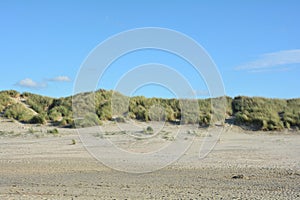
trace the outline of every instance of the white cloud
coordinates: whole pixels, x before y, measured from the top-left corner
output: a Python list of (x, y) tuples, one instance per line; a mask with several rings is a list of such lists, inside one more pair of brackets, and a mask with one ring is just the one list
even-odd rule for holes
[(50, 79), (46, 79), (42, 82), (37, 82), (33, 80), (30, 78), (26, 78), (22, 80), (21, 80), (15, 84), (17, 86), (26, 88), (37, 89), (45, 88), (49, 85), (48, 84), (47, 82), (51, 81), (52, 82), (69, 82), (72, 80), (67, 76), (58, 76)]
[(50, 79), (48, 79), (49, 81), (58, 82), (69, 82), (72, 80), (67, 76), (58, 76)]
[(261, 55), (259, 59), (252, 61), (236, 67), (235, 69), (238, 70), (257, 71), (259, 71), (259, 69), (268, 69), (276, 67), (285, 67), (286, 69), (286, 65), (296, 64), (300, 64), (300, 49), (294, 49), (292, 50), (288, 50), (270, 53), (265, 54)]
[(24, 79), (20, 81), (17, 83), (16, 84), (16, 85), (21, 87), (32, 88), (37, 89), (47, 87), (47, 83), (45, 82), (36, 82), (29, 78), (25, 78), (27, 79)]
[(290, 67), (284, 67), (280, 68), (275, 68), (277, 69), (270, 68), (254, 69), (249, 70), (249, 72), (253, 73), (257, 73), (270, 72), (284, 72), (292, 70), (292, 68)]

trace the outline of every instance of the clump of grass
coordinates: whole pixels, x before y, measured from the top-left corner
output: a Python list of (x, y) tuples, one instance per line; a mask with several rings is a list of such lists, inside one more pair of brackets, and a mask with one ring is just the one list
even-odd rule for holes
[(22, 135), (21, 133), (16, 133), (11, 135), (14, 137), (18, 137)]
[(154, 132), (153, 128), (150, 126), (147, 127), (147, 128), (143, 130), (143, 133), (148, 135), (152, 135)]
[(3, 112), (6, 107), (12, 103), (12, 99), (8, 96), (10, 95), (5, 94), (4, 92), (0, 92), (0, 112)]
[(37, 138), (41, 138), (42, 135), (40, 134), (35, 134), (33, 135)]
[(101, 125), (103, 124), (99, 119), (97, 115), (94, 113), (89, 113), (85, 115), (84, 118), (80, 119), (76, 119), (75, 122), (75, 127), (89, 127)]
[(74, 120), (71, 118), (65, 117), (59, 122), (59, 126), (64, 127), (73, 127), (74, 129), (75, 125)]
[(94, 135), (94, 137), (98, 137), (102, 139), (103, 138), (104, 138), (103, 134), (98, 132)]
[(73, 139), (72, 138), (71, 145), (75, 145), (76, 143), (76, 141), (77, 140)]
[(32, 134), (37, 132), (34, 128), (30, 127), (28, 130), (28, 132)]
[(38, 113), (41, 114), (47, 109), (48, 109), (51, 104), (52, 104), (53, 100), (52, 98), (39, 95), (30, 93), (29, 92), (25, 92), (21, 95), (26, 99), (26, 104), (28, 105), (34, 110)]
[(55, 129), (47, 130), (47, 134), (48, 133), (55, 135), (58, 135), (59, 133), (58, 129), (54, 128)]
[(30, 120), (29, 122), (32, 124), (46, 124), (46, 120), (44, 115), (40, 114), (33, 116)]
[(8, 107), (5, 111), (4, 114), (4, 116), (10, 119), (15, 119), (22, 122), (29, 122), (30, 120), (34, 115), (34, 113), (32, 112), (27, 108), (23, 105), (18, 103), (17, 104), (13, 104), (9, 106)]
[(172, 136), (170, 132), (162, 131), (159, 133), (163, 136), (161, 136), (163, 140), (164, 139), (170, 141), (174, 141), (175, 139), (173, 135)]
[(149, 126), (145, 129), (149, 132), (153, 132), (153, 128), (150, 126)]
[[(249, 127), (254, 130), (263, 130), (267, 131), (272, 130), (281, 130), (284, 128), (290, 128), (291, 124), (297, 126), (298, 115), (297, 114), (299, 107), (300, 103), (296, 101), (292, 103), (292, 100), (270, 99), (255, 97), (252, 98), (240, 96), (235, 98), (232, 102), (232, 107), (235, 118), (235, 123), (238, 125), (245, 125)], [(296, 111), (294, 115), (290, 110), (292, 107), (292, 111)], [(294, 121), (291, 119), (295, 119)]]
[(124, 118), (122, 117), (116, 117), (115, 120), (115, 122), (121, 123), (125, 123), (126, 122)]
[(187, 133), (188, 135), (192, 135), (198, 137), (204, 137), (207, 135), (205, 133), (201, 133), (201, 131), (197, 130), (188, 130)]
[(0, 131), (0, 136), (10, 135), (14, 135), (14, 131)]
[(110, 131), (112, 132), (107, 131), (106, 130), (105, 135), (109, 135), (107, 136), (112, 135), (122, 135), (126, 134), (126, 131)]
[(162, 138), (169, 141), (173, 141), (176, 139), (172, 136), (168, 135), (163, 135)]
[(111, 135), (115, 135), (119, 132), (113, 131), (111, 132), (107, 131), (106, 130), (105, 135), (109, 135), (107, 136)]

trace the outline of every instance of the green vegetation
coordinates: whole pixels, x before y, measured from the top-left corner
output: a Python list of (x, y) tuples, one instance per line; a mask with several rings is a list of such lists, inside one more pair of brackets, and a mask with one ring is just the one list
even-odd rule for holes
[(164, 139), (170, 141), (174, 141), (175, 139), (173, 135), (172, 136), (171, 132), (162, 131), (158, 134), (160, 134), (163, 140)]
[(41, 114), (37, 114), (39, 115), (34, 115), (30, 120), (29, 122), (32, 124), (46, 124), (46, 122), (45, 115)]
[(13, 103), (12, 99), (11, 99), (9, 94), (8, 91), (3, 91), (1, 92), (0, 93), (0, 112), (3, 112), (7, 106), (11, 105)]
[[(176, 124), (198, 124), (202, 127), (206, 127), (217, 122), (224, 121), (225, 117), (231, 117), (231, 123), (254, 130), (267, 130), (300, 129), (300, 99), (271, 99), (256, 97), (247, 97), (239, 96), (232, 99), (231, 97), (221, 98), (192, 100), (184, 99), (180, 100), (176, 99), (146, 98), (142, 96), (138, 96), (130, 98), (113, 91), (99, 90), (93, 93), (81, 93), (72, 97), (60, 98), (57, 99), (29, 93), (25, 93), (21, 94), (13, 90), (9, 90), (0, 92), (0, 114), (5, 117), (25, 123), (40, 124), (44, 124), (49, 123), (55, 126), (68, 127), (83, 127), (101, 125), (102, 121), (111, 120), (118, 122), (124, 122), (128, 119), (132, 119), (142, 121), (165, 121)], [(146, 128), (144, 132), (151, 133)]]
[(239, 96), (233, 99), (232, 103), (232, 107), (233, 113), (235, 117), (235, 123), (238, 125), (245, 125), (250, 128), (256, 130), (281, 130), (285, 128), (300, 128), (300, 99), (282, 100), (284, 99), (270, 99), (255, 97), (252, 98)]
[(78, 128), (83, 127), (89, 127), (93, 126), (102, 125), (102, 123), (99, 119), (97, 115), (94, 113), (89, 113), (85, 115), (84, 117), (85, 118), (75, 119), (75, 124), (74, 126)]
[(62, 119), (58, 124), (59, 126), (64, 127), (69, 127), (74, 128), (74, 120), (70, 117), (71, 118), (67, 117), (66, 118), (62, 118)]
[(16, 104), (9, 105), (6, 109), (4, 113), (4, 117), (6, 117), (12, 119), (18, 120), (18, 121), (27, 123), (31, 120), (34, 115), (34, 113), (23, 105), (19, 103), (14, 103)]
[(15, 134), (14, 131), (0, 131), (0, 136), (13, 135)]
[(114, 120), (119, 123), (125, 123), (126, 122), (124, 118), (125, 117), (116, 117)]
[(30, 93), (26, 92), (21, 95), (25, 100), (26, 98), (26, 104), (36, 112), (40, 114), (44, 114), (48, 109), (50, 105), (51, 105), (53, 100), (52, 98), (43, 96)]
[(71, 126), (73, 123), (73, 119), (72, 121), (73, 116), (72, 109), (72, 98), (70, 97), (65, 98), (53, 99), (47, 110), (47, 113), (48, 119), (55, 123), (56, 125), (60, 125), (64, 127), (67, 126)]
[(76, 143), (76, 141), (77, 140), (73, 139), (72, 138), (71, 145), (75, 145)]
[(58, 129), (54, 128), (55, 129), (47, 130), (47, 134), (48, 133), (55, 135), (58, 135), (59, 133)]
[(32, 127), (31, 126), (28, 130), (28, 133), (32, 133), (30, 134), (36, 133), (39, 131), (37, 130), (36, 130)]
[(147, 128), (143, 130), (143, 133), (148, 135), (152, 135), (154, 132), (153, 128), (150, 126), (147, 127)]

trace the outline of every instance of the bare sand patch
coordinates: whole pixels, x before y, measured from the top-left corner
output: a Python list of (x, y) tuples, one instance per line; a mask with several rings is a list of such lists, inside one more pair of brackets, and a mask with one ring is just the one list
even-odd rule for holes
[[(295, 199), (300, 198), (300, 133), (291, 133), (247, 132), (235, 127), (226, 129), (211, 152), (204, 159), (199, 159), (199, 145), (205, 137), (205, 130), (199, 130), (198, 135), (191, 147), (179, 160), (160, 170), (151, 173), (133, 174), (116, 171), (102, 164), (89, 154), (81, 142), (76, 130), (66, 129), (59, 129), (59, 135), (47, 134), (46, 130), (54, 127), (38, 127), (44, 135), (40, 138), (28, 133), (29, 127), (25, 125), (2, 121), (0, 127), (2, 131), (21, 133), (16, 136), (2, 135), (0, 141), (0, 199), (208, 199)], [(149, 141), (132, 139), (132, 140), (119, 140), (121, 147), (137, 152), (152, 151), (155, 147), (147, 145)], [(159, 145), (174, 141), (167, 138), (159, 137), (153, 139), (153, 144)], [(103, 137), (115, 138), (122, 137), (122, 133), (110, 134), (109, 132)], [(122, 164), (122, 156), (106, 154), (108, 157), (112, 157)], [(167, 127), (166, 133), (176, 130), (176, 126)], [(111, 133), (115, 131), (115, 125), (108, 124)], [(186, 137), (190, 137), (189, 128), (185, 128)], [(76, 140), (76, 145), (72, 144), (72, 140)]]

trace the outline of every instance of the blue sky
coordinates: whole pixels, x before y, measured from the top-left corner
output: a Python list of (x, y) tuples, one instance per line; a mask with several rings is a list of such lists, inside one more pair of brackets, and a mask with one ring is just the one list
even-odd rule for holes
[[(1, 75), (0, 90), (15, 89), (22, 92), (27, 91), (55, 97), (72, 95), (74, 82), (81, 65), (90, 52), (100, 43), (111, 36), (130, 29), (146, 27), (160, 27), (176, 30), (194, 39), (206, 50), (216, 64), (222, 77), (227, 95), (232, 96), (240, 95), (285, 98), (300, 97), (300, 20), (300, 2), (296, 0), (233, 1), (169, 0), (136, 1), (132, 0), (92, 1), (67, 0), (57, 1), (27, 1), (4, 0), (0, 2), (0, 57)], [(111, 67), (99, 82), (99, 88), (112, 89), (122, 74), (138, 65), (151, 62), (167, 64), (177, 70), (179, 66), (192, 67), (175, 56), (167, 53), (153, 50), (147, 50), (123, 57)], [(173, 95), (166, 89), (153, 85), (138, 89), (134, 94), (143, 94), (147, 96), (158, 96), (167, 97)], [(192, 80), (195, 72), (191, 69), (181, 71), (191, 83), (195, 90), (205, 92), (205, 82), (201, 80), (197, 82)]]

